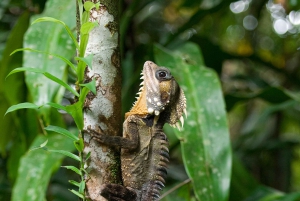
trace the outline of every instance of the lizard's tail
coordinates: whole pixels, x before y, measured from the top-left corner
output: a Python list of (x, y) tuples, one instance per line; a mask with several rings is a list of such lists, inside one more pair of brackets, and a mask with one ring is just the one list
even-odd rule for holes
[(153, 173), (152, 178), (150, 181), (143, 185), (142, 194), (142, 201), (154, 201), (159, 200), (160, 196), (160, 192), (164, 186), (166, 177), (167, 177), (167, 164), (169, 160), (168, 140), (165, 134), (161, 131), (155, 133), (153, 144), (153, 150), (154, 159), (152, 164), (154, 169)]

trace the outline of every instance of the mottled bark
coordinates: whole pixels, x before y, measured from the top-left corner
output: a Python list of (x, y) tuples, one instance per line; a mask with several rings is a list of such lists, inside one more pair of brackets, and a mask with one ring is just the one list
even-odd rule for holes
[[(84, 128), (89, 127), (99, 131), (99, 126), (106, 135), (121, 135), (121, 71), (120, 64), (119, 41), (119, 31), (118, 8), (119, 1), (111, 0), (101, 0), (101, 5), (99, 10), (91, 9), (89, 21), (95, 21), (100, 25), (93, 29), (90, 33), (89, 39), (85, 55), (93, 54), (92, 68), (85, 71), (85, 79), (88, 81), (95, 77), (96, 83), (97, 95), (89, 94), (86, 99), (84, 115)], [(106, 200), (99, 193), (100, 185), (106, 183), (121, 183), (120, 173), (119, 150), (100, 144), (94, 140), (90, 139), (89, 135), (85, 134), (84, 138), (85, 144), (84, 154), (91, 152), (91, 156), (88, 165), (89, 176), (86, 180), (86, 189), (87, 195), (91, 200), (100, 201)]]

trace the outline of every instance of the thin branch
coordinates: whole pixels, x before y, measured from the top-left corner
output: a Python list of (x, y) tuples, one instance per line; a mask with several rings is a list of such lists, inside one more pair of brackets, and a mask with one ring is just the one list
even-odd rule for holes
[(186, 180), (182, 182), (170, 189), (161, 196), (159, 200), (163, 199), (163, 198), (179, 188), (185, 185), (186, 184), (187, 184), (192, 181), (191, 180), (190, 178), (188, 179), (186, 179)]

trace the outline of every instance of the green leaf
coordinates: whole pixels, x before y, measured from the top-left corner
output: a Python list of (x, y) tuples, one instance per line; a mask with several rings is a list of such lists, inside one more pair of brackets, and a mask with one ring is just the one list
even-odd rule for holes
[(81, 176), (82, 175), (81, 171), (77, 168), (73, 166), (60, 166), (62, 167), (73, 171), (79, 175)]
[(95, 5), (93, 2), (87, 1), (84, 3), (84, 9), (87, 11), (89, 11), (96, 6)]
[(284, 194), (284, 193), (277, 190), (273, 189), (269, 187), (263, 186), (261, 185), (256, 188), (255, 191), (253, 191), (251, 195), (244, 200), (247, 201), (275, 201), (280, 200), (280, 199)]
[(63, 135), (75, 141), (77, 141), (79, 138), (67, 130), (63, 128), (55, 126), (50, 125), (44, 128), (44, 129), (48, 131), (52, 131)]
[(32, 25), (36, 23), (43, 22), (53, 22), (58, 23), (63, 25), (71, 39), (72, 39), (73, 42), (77, 49), (78, 48), (79, 50), (79, 46), (75, 37), (71, 30), (63, 21), (50, 17), (42, 17), (37, 19), (32, 22)]
[(80, 186), (80, 183), (77, 182), (73, 180), (69, 180), (69, 184), (70, 183), (78, 187)]
[[(71, 38), (65, 30), (65, 27), (58, 23), (38, 23), (29, 27), (25, 35), (24, 40), (23, 47), (27, 47), (45, 52), (51, 52), (61, 56), (69, 60), (74, 56), (76, 48)], [(25, 77), (28, 90), (28, 94), (31, 98), (32, 102), (38, 105), (42, 105), (51, 102), (60, 103), (64, 94), (64, 88), (50, 80), (47, 79), (35, 73), (25, 72)], [(66, 81), (67, 79), (67, 66), (65, 62), (59, 59), (56, 59), (49, 55), (30, 51), (23, 51), (23, 66), (35, 67), (43, 70), (60, 79)], [(76, 22), (75, 17), (76, 19), (76, 4), (69, 1), (51, 0), (47, 0), (44, 11), (42, 14), (31, 16), (31, 22), (38, 18), (45, 17), (49, 17), (54, 18), (63, 22), (75, 33)], [(51, 108), (49, 107), (43, 107), (38, 111), (41, 116), (42, 114), (46, 124), (49, 123), (49, 115)]]
[(227, 110), (231, 110), (235, 104), (242, 101), (246, 101), (250, 99), (256, 98), (260, 98), (270, 103), (275, 104), (279, 104), (289, 100), (295, 100), (299, 102), (300, 102), (300, 93), (292, 92), (283, 88), (277, 87), (269, 87), (257, 92), (253, 93), (247, 92), (249, 93), (237, 93), (227, 94), (225, 97), (226, 104)]
[[(17, 175), (17, 169), (20, 157), (24, 154), (28, 141), (29, 137), (25, 140), (24, 136), (26, 131), (22, 127), (19, 122), (23, 122), (27, 120), (25, 116), (27, 111), (20, 114), (14, 113), (4, 118), (3, 117), (8, 108), (12, 105), (26, 101), (27, 93), (24, 89), (25, 84), (24, 75), (20, 74), (8, 80), (4, 80), (6, 75), (17, 66), (22, 66), (22, 54), (21, 52), (12, 56), (9, 56), (14, 49), (22, 47), (24, 34), (28, 28), (30, 16), (30, 12), (25, 10), (18, 18), (4, 43), (2, 43), (2, 50), (0, 70), (0, 117), (2, 117), (0, 124), (1, 131), (0, 134), (0, 154), (3, 157), (7, 157), (6, 152), (9, 151), (9, 155), (7, 159), (7, 168), (9, 177), (11, 182), (14, 182)], [(8, 143), (10, 148), (7, 147)], [(30, 124), (34, 126), (34, 123)]]
[(72, 189), (72, 190), (69, 189), (72, 193), (76, 195), (82, 199), (85, 197), (77, 191), (76, 191)]
[(88, 22), (90, 14), (89, 16), (89, 12), (85, 11), (84, 11), (82, 15), (82, 22), (81, 20), (82, 23), (80, 24), (83, 24), (87, 22)]
[(94, 78), (91, 82), (83, 84), (80, 84), (80, 86), (84, 86), (89, 89), (92, 93), (96, 95), (96, 83)]
[(16, 68), (10, 72), (7, 76), (7, 77), (15, 73), (27, 71), (29, 72), (40, 73), (44, 75), (44, 76), (57, 83), (64, 87), (74, 94), (75, 96), (79, 96), (78, 92), (62, 80), (47, 72), (41, 69), (37, 68), (23, 67), (19, 67), (21, 68)]
[(86, 35), (90, 33), (90, 31), (92, 31), (97, 25), (98, 27), (98, 23), (96, 22), (88, 22), (84, 23), (81, 27), (80, 32), (82, 35)]
[(76, 141), (74, 141), (74, 145), (79, 152), (82, 152), (84, 148), (84, 143), (82, 138), (80, 138)]
[(48, 141), (48, 138), (47, 140), (38, 146), (36, 147), (31, 148), (29, 151), (33, 151), (34, 150), (43, 148), (47, 145)]
[(66, 58), (57, 54), (55, 54), (47, 52), (37, 50), (29, 48), (21, 48), (14, 50), (10, 55), (16, 54), (15, 53), (20, 51), (24, 51), (28, 50), (28, 51), (40, 53), (56, 57), (60, 59), (70, 66), (76, 73), (76, 68), (72, 62)]
[(182, 46), (172, 51), (167, 50), (159, 46), (155, 46), (154, 53), (155, 59), (159, 66), (163, 66), (170, 67), (172, 73), (185, 93), (187, 101), (187, 110), (188, 116), (182, 132), (176, 130), (175, 133), (181, 141), (181, 145), (184, 163), (187, 173), (192, 180), (196, 196), (199, 200), (212, 201), (224, 201), (228, 199), (231, 173), (231, 149), (225, 107), (220, 84), (217, 74), (212, 70), (204, 66), (201, 53), (196, 45), (192, 43), (187, 43)]
[[(76, 74), (77, 72), (78, 83), (82, 83), (84, 79), (84, 72), (86, 68), (86, 64), (82, 61), (79, 61), (77, 68)], [(84, 43), (85, 39), (86, 39), (86, 43), (88, 41), (88, 35), (87, 38), (86, 37), (82, 37), (82, 43)], [(84, 54), (84, 53), (86, 46), (87, 43), (85, 45), (85, 47), (80, 48), (83, 49), (85, 49), (79, 54)]]
[[(84, 56), (87, 45), (89, 38), (89, 34), (81, 34), (80, 47), (79, 54), (80, 58), (84, 58), (82, 57)], [(80, 59), (78, 64), (76, 74), (77, 72), (78, 83), (82, 83), (84, 79), (84, 72), (86, 68), (86, 65), (84, 61)]]
[(78, 60), (84, 62), (84, 64), (90, 66), (88, 67), (92, 69), (92, 66), (93, 54), (89, 54), (88, 56), (84, 57), (75, 57), (75, 60)]
[(83, 194), (85, 189), (85, 181), (81, 181), (80, 184), (79, 189), (79, 193)]
[(100, 6), (100, 1), (96, 3), (95, 4), (96, 10), (99, 10)]
[(80, 157), (68, 151), (62, 150), (51, 150), (49, 149), (48, 151), (56, 153), (59, 153), (69, 157), (80, 162), (81, 161)]
[(81, 91), (78, 102), (77, 102), (72, 105), (70, 105), (66, 106), (67, 111), (73, 118), (76, 124), (78, 129), (81, 130), (83, 129), (83, 107), (86, 95), (88, 94), (89, 90), (88, 88), (84, 87)]
[(77, 102), (71, 105), (67, 105), (66, 107), (67, 111), (73, 118), (75, 122), (78, 129), (81, 130), (83, 129), (83, 113), (82, 109), (83, 110), (82, 106), (83, 106), (81, 102)]
[(77, 0), (78, 9), (80, 20), (80, 25), (83, 24), (82, 18), (83, 8), (83, 4), (81, 0)]
[(300, 199), (300, 192), (293, 192), (295, 193), (291, 193), (284, 195), (281, 199), (280, 197), (279, 201), (299, 201)]
[(82, 107), (83, 107), (85, 99), (90, 90), (86, 87), (83, 87), (81, 90), (80, 96), (79, 97), (79, 101), (82, 105)]
[[(12, 201), (28, 200), (33, 201), (38, 201), (45, 200), (47, 189), (49, 182), (51, 176), (56, 169), (60, 167), (60, 164), (64, 156), (56, 153), (53, 153), (42, 150), (34, 150), (36, 151), (31, 151), (22, 156), (18, 170), (18, 176), (16, 181), (13, 187), (12, 194)], [(35, 147), (39, 146), (48, 139), (47, 147), (51, 149), (64, 149), (70, 151), (74, 150), (74, 147), (71, 141), (58, 134), (52, 134), (46, 137), (41, 135), (38, 135), (30, 147), (31, 149)]]
[(62, 105), (56, 103), (50, 102), (46, 104), (49, 105), (52, 107), (57, 109), (66, 111), (66, 107)]
[(92, 152), (88, 152), (86, 156), (85, 161), (88, 161), (89, 157), (90, 159), (91, 153)]
[(41, 106), (38, 106), (32, 103), (26, 102), (25, 103), (21, 103), (16, 105), (14, 105), (8, 108), (5, 114), (6, 115), (8, 113), (21, 109), (37, 109)]

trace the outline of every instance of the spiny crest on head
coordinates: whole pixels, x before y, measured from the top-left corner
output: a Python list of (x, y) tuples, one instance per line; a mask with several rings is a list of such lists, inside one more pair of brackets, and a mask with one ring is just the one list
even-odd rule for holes
[(139, 90), (136, 95), (138, 96), (134, 97), (137, 99), (135, 101), (132, 105), (133, 108), (136, 104), (138, 100), (141, 96), (142, 92), (144, 88), (144, 80), (143, 71), (140, 73), (141, 77), (140, 78), (142, 81), (139, 86), (140, 86)]

